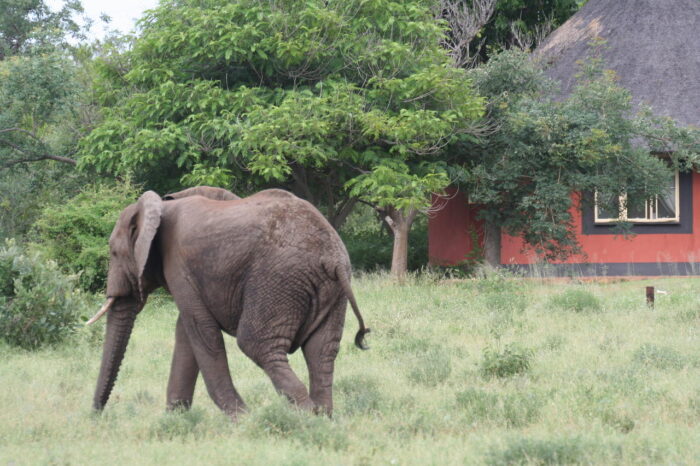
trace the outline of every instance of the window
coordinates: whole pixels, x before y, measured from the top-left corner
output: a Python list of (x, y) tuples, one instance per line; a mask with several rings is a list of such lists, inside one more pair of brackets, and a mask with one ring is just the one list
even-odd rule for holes
[[(679, 175), (676, 171), (669, 179), (667, 185), (662, 194), (653, 199), (647, 201), (642, 205), (635, 208), (626, 208), (626, 196), (621, 196), (613, 202), (617, 207), (616, 212), (612, 210), (608, 210), (598, 206), (597, 201), (594, 209), (595, 223), (612, 223), (619, 220), (623, 220), (635, 223), (671, 223), (680, 221), (679, 210)], [(599, 195), (596, 192), (596, 201)]]

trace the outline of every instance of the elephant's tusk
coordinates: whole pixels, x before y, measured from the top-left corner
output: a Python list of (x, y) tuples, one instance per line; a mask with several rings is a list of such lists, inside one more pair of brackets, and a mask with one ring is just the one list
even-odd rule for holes
[(101, 318), (111, 307), (115, 299), (115, 297), (109, 297), (107, 300), (98, 312), (88, 321), (87, 321), (85, 325), (90, 325), (92, 324)]

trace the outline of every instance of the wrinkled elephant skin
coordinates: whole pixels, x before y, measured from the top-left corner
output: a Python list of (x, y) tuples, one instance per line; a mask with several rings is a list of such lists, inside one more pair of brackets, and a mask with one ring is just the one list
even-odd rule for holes
[[(101, 311), (108, 316), (102, 362), (93, 404), (95, 409), (102, 410), (114, 385), (136, 316), (143, 308), (149, 293), (162, 286), (171, 293), (179, 310), (176, 328), (175, 345), (167, 391), (168, 408), (191, 406), (196, 381), (200, 372), (210, 395), (218, 407), (234, 418), (247, 408), (234, 387), (228, 365), (222, 331), (236, 337), (240, 349), (267, 373), (277, 390), (300, 407), (330, 414), (332, 410), (332, 391), (334, 364), (343, 329), (346, 306), (349, 301), (360, 323), (355, 343), (362, 348), (365, 328), (350, 287), (351, 267), (346, 249), (334, 229), (312, 205), (283, 190), (267, 190), (242, 199), (223, 189), (199, 187), (165, 196), (164, 200), (151, 190), (123, 211), (110, 238), (110, 262), (106, 295), (108, 300)], [(291, 369), (286, 355), (302, 348), (309, 372), (309, 391)]]

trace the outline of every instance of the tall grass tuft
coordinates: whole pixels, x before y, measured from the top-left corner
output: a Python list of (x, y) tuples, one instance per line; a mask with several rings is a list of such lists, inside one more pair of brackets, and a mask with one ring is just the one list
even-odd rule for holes
[(601, 447), (578, 437), (564, 437), (539, 439), (515, 437), (507, 440), (505, 448), (493, 447), (486, 462), (491, 465), (555, 465), (587, 463), (586, 458)]
[(494, 378), (492, 377), (504, 378), (527, 373), (531, 367), (531, 360), (534, 354), (531, 350), (523, 348), (518, 345), (508, 345), (501, 351), (491, 348), (485, 348), (480, 368), (481, 375), (486, 378)]
[(290, 405), (286, 400), (280, 397), (267, 405), (252, 411), (244, 420), (244, 427), (248, 435), (255, 437), (269, 437), (294, 440), (308, 446), (338, 450), (346, 449), (348, 445), (347, 434), (340, 424), (324, 416), (318, 416)]
[(599, 299), (587, 289), (578, 287), (568, 289), (561, 293), (553, 296), (549, 300), (550, 307), (564, 311), (571, 311), (579, 313), (584, 312), (597, 312), (601, 310), (602, 306)]
[(668, 369), (682, 369), (686, 364), (686, 358), (676, 350), (667, 346), (659, 346), (649, 343), (645, 343), (638, 348), (634, 353), (632, 358), (634, 362), (645, 366), (663, 370)]

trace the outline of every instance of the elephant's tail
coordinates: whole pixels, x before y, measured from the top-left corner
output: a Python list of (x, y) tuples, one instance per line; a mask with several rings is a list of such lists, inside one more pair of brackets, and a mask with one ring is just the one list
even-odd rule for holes
[(355, 337), (355, 345), (362, 350), (366, 350), (370, 348), (365, 344), (364, 340), (365, 334), (370, 333), (370, 329), (365, 327), (365, 325), (354, 296), (350, 283), (350, 279), (344, 267), (338, 266), (336, 269), (336, 274), (343, 290), (350, 304), (359, 323), (359, 329)]

